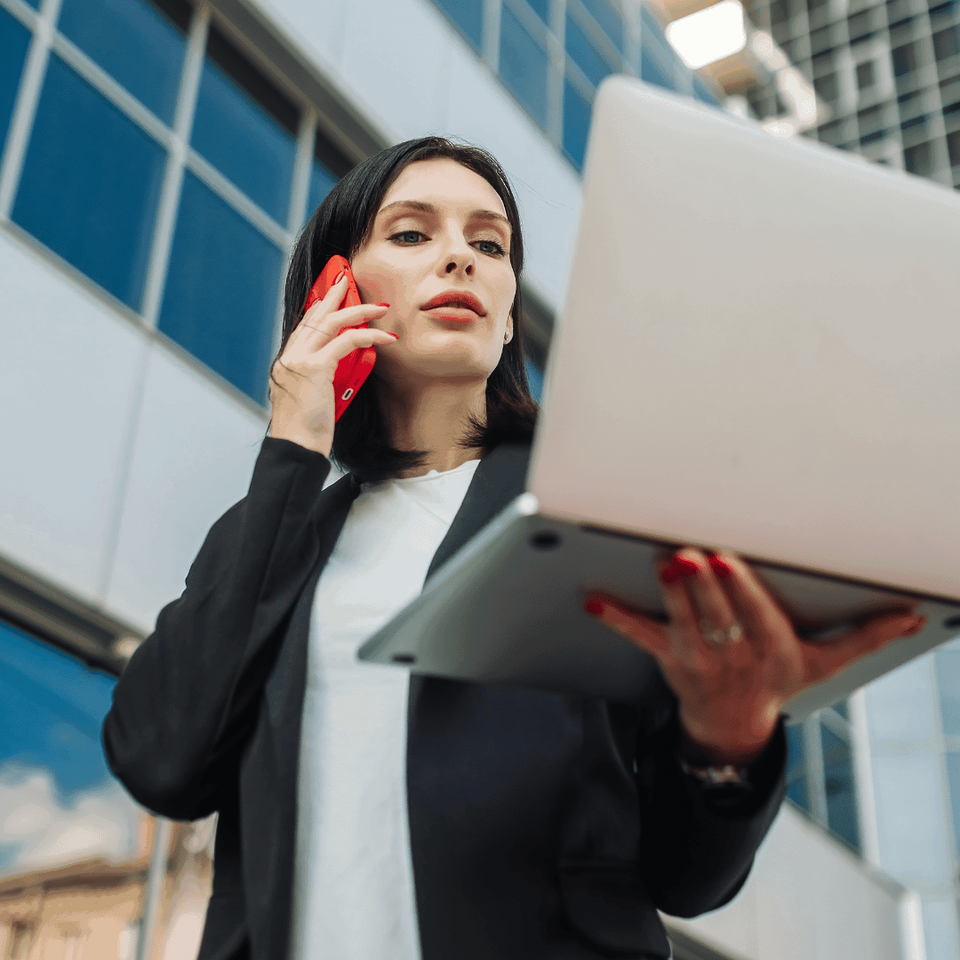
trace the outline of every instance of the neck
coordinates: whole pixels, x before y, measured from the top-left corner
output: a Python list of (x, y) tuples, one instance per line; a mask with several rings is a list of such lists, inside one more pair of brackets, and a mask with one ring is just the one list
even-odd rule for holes
[(486, 414), (486, 381), (451, 382), (434, 380), (418, 389), (399, 389), (383, 381), (379, 381), (379, 403), (385, 419), (391, 444), (398, 449), (428, 450), (428, 459), (422, 466), (402, 472), (401, 477), (422, 476), (431, 470), (446, 471), (482, 456), (482, 450), (459, 446), (457, 442), (467, 426), (467, 417), (472, 414), (482, 420)]

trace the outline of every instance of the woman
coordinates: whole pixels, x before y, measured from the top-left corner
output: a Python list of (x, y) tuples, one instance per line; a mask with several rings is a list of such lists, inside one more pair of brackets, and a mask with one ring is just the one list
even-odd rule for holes
[[(287, 277), (283, 343), (271, 373), (272, 419), (246, 497), (215, 523), (188, 575), (184, 594), (166, 608), (118, 682), (103, 737), (110, 766), (139, 802), (165, 816), (191, 820), (219, 810), (213, 891), (201, 948), (201, 958), (376, 958), (436, 960), (666, 958), (670, 950), (656, 909), (686, 917), (722, 906), (739, 890), (783, 796), (786, 747), (780, 707), (794, 693), (919, 624), (907, 615), (884, 617), (825, 649), (802, 645), (773, 601), (738, 559), (684, 548), (660, 571), (670, 624), (658, 625), (606, 597), (586, 597), (586, 609), (657, 658), (665, 680), (626, 703), (407, 675), (403, 670), (355, 663), (356, 646), (420, 591), (428, 575), (522, 490), (535, 412), (524, 375), (519, 281), (523, 253), (517, 204), (497, 163), (481, 150), (429, 137), (390, 148), (350, 172), (319, 207), (297, 244)], [(377, 346), (375, 371), (334, 430), (333, 372), (349, 350)], [(340, 310), (344, 280), (301, 318), (308, 289), (333, 253), (349, 258), (364, 305)], [(323, 491), (332, 458), (349, 473)]]

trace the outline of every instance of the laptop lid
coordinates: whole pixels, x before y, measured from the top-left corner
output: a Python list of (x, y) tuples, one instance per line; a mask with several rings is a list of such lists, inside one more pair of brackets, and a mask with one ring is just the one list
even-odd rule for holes
[(581, 218), (567, 295), (552, 341), (528, 483), (544, 514), (634, 533), (723, 548), (757, 558), (955, 598), (960, 596), (960, 362), (960, 195), (926, 180), (868, 163), (811, 141), (776, 139), (758, 126), (624, 76), (606, 79), (597, 94), (585, 166)]

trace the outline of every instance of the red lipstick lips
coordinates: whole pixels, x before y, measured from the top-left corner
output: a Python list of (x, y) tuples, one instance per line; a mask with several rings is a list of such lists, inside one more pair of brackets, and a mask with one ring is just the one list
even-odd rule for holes
[[(478, 299), (470, 293), (455, 291), (450, 291), (439, 295), (428, 302), (421, 309), (426, 311), (441, 307), (467, 309), (480, 316), (484, 316), (486, 312)], [(462, 319), (450, 316), (450, 319)]]

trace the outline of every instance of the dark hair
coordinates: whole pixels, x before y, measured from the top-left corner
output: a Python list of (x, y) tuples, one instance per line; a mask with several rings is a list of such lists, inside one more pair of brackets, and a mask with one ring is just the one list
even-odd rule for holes
[[(483, 177), (499, 194), (512, 228), (510, 259), (518, 283), (512, 310), (514, 333), (486, 384), (486, 422), (471, 416), (458, 445), (488, 450), (505, 441), (528, 441), (532, 438), (538, 407), (529, 390), (524, 357), (522, 304), (519, 280), (523, 263), (523, 244), (518, 206), (502, 167), (485, 149), (432, 136), (404, 142), (386, 149), (359, 164), (340, 180), (311, 216), (295, 244), (285, 282), (282, 337), (277, 359), (303, 315), (303, 307), (310, 287), (331, 256), (339, 254), (349, 260), (367, 240), (386, 192), (405, 167), (418, 160), (452, 159)], [(380, 480), (424, 464), (430, 451), (404, 450), (391, 447), (378, 403), (376, 368), (337, 423), (330, 458), (342, 471), (355, 473), (363, 480)]]

